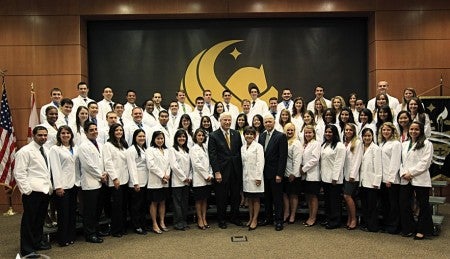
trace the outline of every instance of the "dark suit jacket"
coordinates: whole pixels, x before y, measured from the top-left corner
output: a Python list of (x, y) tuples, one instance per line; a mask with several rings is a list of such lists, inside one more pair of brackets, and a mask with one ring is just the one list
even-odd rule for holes
[[(265, 152), (264, 178), (269, 179), (273, 179), (277, 175), (283, 177), (285, 173), (286, 166), (288, 153), (288, 144), (286, 135), (276, 130), (273, 130), (272, 136), (271, 136)], [(259, 136), (259, 143), (264, 147), (267, 134), (267, 130)]]
[(209, 134), (208, 149), (209, 157), (211, 166), (214, 173), (219, 172), (221, 173), (223, 181), (227, 182), (231, 174), (235, 174), (235, 176), (242, 180), (242, 170), (241, 151), (242, 141), (239, 132), (234, 130), (230, 129), (230, 135), (231, 151), (228, 146), (224, 135), (221, 129), (219, 129)]

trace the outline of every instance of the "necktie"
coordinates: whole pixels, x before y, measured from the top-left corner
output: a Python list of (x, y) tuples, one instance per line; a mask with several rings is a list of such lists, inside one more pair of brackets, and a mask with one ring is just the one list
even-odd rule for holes
[(122, 118), (119, 118), (119, 121), (122, 126), (123, 126), (123, 122)]
[(207, 103), (207, 106), (210, 111), (211, 111), (211, 108), (209, 103)]
[(271, 136), (269, 132), (268, 132), (266, 136), (264, 148), (265, 151), (266, 149), (268, 144), (270, 140), (270, 136)]
[(202, 111), (199, 111), (200, 119), (202, 116)]
[(141, 130), (142, 128), (142, 123), (140, 123), (138, 124), (137, 125)]
[(84, 101), (87, 105), (86, 101), (87, 103), (87, 98), (83, 98)]
[(97, 122), (96, 118), (92, 118), (92, 120), (91, 121), (96, 124), (97, 124)]
[(133, 103), (132, 106), (134, 108), (137, 106)]
[(111, 109), (112, 112), (113, 109), (113, 103), (111, 102), (110, 101), (109, 105)]
[(286, 109), (288, 109), (289, 103), (290, 102), (285, 101), (284, 104)]
[(93, 139), (92, 143), (94, 144), (98, 151), (99, 151), (99, 147), (95, 139), (94, 141)]
[(276, 116), (276, 112), (272, 112), (273, 117), (275, 118)]
[(230, 150), (231, 150), (231, 145), (230, 138), (228, 130), (226, 133), (225, 131), (225, 136), (227, 144)]
[(182, 103), (182, 108), (184, 113), (186, 113), (186, 108), (184, 103)]
[(67, 126), (68, 124), (68, 116), (65, 116), (65, 120)]
[(255, 101), (252, 101), (252, 107), (254, 107), (255, 103)]
[(43, 157), (48, 168), (48, 163), (46, 154), (45, 153), (43, 146), (42, 145), (39, 149), (41, 153), (41, 154)]
[(227, 104), (226, 103), (227, 111), (229, 111), (230, 107), (230, 106), (231, 105)]

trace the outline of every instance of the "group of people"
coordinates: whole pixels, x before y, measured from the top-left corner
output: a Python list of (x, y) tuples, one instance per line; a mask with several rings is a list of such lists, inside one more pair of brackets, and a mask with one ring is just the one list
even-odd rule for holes
[[(110, 236), (122, 237), (130, 223), (136, 234), (146, 234), (148, 230), (160, 235), (169, 230), (165, 222), (166, 200), (171, 199), (173, 206), (173, 229), (188, 230), (187, 218), (189, 197), (192, 188), (198, 228), (204, 230), (210, 228), (206, 216), (208, 199), (214, 190), (217, 209), (217, 220), (219, 228), (227, 228), (227, 222), (253, 230), (258, 226), (273, 225), (277, 231), (283, 230), (286, 223), (295, 223), (300, 193), (304, 192), (309, 210), (308, 218), (302, 223), (306, 227), (317, 225), (318, 195), (323, 189), (325, 205), (325, 220), (320, 223), (328, 229), (341, 227), (342, 193), (347, 209), (346, 229), (352, 230), (357, 228), (356, 197), (361, 198), (362, 220), (360, 229), (376, 232), (382, 229), (390, 233), (422, 239), (432, 233), (433, 226), (428, 198), (431, 182), (429, 168), (433, 153), (433, 145), (427, 139), (431, 130), (430, 121), (421, 102), (412, 88), (405, 89), (402, 102), (387, 94), (388, 86), (387, 81), (379, 81), (376, 96), (366, 104), (354, 94), (349, 95), (348, 103), (339, 95), (327, 101), (322, 85), (315, 87), (315, 99), (306, 104), (301, 96), (293, 99), (291, 89), (283, 89), (280, 103), (277, 97), (271, 98), (268, 104), (258, 98), (260, 92), (256, 85), (249, 85), (249, 98), (242, 101), (241, 111), (230, 102), (232, 94), (229, 90), (222, 91), (222, 101), (212, 102), (212, 92), (207, 90), (195, 100), (195, 107), (190, 107), (185, 101), (185, 93), (179, 90), (176, 95), (177, 100), (171, 101), (167, 110), (162, 107), (162, 95), (158, 92), (140, 106), (136, 104), (136, 92), (132, 89), (127, 92), (125, 104), (112, 101), (113, 89), (106, 86), (103, 91), (104, 100), (96, 102), (88, 98), (89, 87), (82, 81), (77, 86), (79, 96), (73, 99), (63, 98), (59, 88), (51, 89), (52, 102), (40, 108), (42, 124), (33, 129), (33, 141), (17, 152), (14, 175), (22, 195), (24, 212), (21, 225), (21, 254), (32, 256), (36, 250), (50, 249), (48, 242), (43, 241), (43, 227), (50, 199), (54, 202), (57, 213), (57, 242), (63, 247), (75, 242), (76, 209), (82, 213), (84, 234), (87, 242), (98, 243), (103, 242), (98, 224), (99, 216), (104, 212), (111, 220)], [(240, 221), (239, 207), (248, 203), (249, 217), (245, 224)], [(419, 210), (417, 225), (414, 219), (415, 205)], [(264, 202), (264, 215), (260, 217), (261, 197)], [(152, 226), (145, 223), (149, 211)], [(380, 206), (383, 220), (378, 222)], [(230, 215), (227, 219), (228, 202), (230, 206)], [(129, 214), (132, 221), (126, 222)]]

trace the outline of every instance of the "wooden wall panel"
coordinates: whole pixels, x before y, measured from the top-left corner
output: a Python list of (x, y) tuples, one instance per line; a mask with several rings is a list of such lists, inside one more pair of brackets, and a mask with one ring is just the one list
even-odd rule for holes
[(35, 20), (34, 24), (33, 39), (33, 44), (38, 45), (57, 45), (76, 44), (80, 44), (80, 16), (33, 16)]
[(41, 0), (37, 1), (21, 0), (2, 0), (2, 8), (0, 8), (0, 15), (12, 15), (10, 14), (19, 15), (74, 15), (78, 14), (78, 0), (66, 0), (62, 1), (56, 0)]
[[(450, 67), (444, 69), (432, 69), (410, 70), (377, 70), (377, 76), (380, 81), (384, 79), (389, 81), (390, 89), (389, 91), (393, 93), (397, 98), (402, 97), (403, 89), (407, 87), (411, 87), (416, 88), (417, 94), (421, 94), (430, 89), (440, 84), (441, 74), (445, 83), (449, 88), (450, 86), (449, 82), (450, 76)], [(437, 87), (436, 90), (428, 92), (424, 95), (439, 95), (439, 91)], [(444, 90), (444, 95), (450, 95), (450, 88)]]
[(433, 0), (429, 1), (421, 0), (394, 0), (396, 1), (388, 0), (376, 0), (376, 11), (385, 10), (433, 10), (446, 9), (450, 9), (450, 2), (447, 0)]
[(55, 46), (35, 46), (34, 67), (34, 74), (40, 75), (63, 74), (81, 74), (81, 68), (80, 45), (57, 45)]
[(8, 69), (8, 75), (32, 74), (33, 68), (34, 46), (0, 46), (0, 51), (1, 69)]
[(377, 26), (375, 32), (377, 40), (398, 40), (431, 39), (449, 39), (450, 33), (450, 9), (448, 10), (418, 11), (389, 11), (377, 12), (376, 19)]
[(377, 69), (418, 69), (441, 68), (446, 68), (450, 67), (449, 51), (445, 51), (450, 45), (450, 39), (445, 40), (413, 40), (391, 41), (378, 41), (376, 44), (376, 63)]
[(243, 1), (241, 0), (230, 0), (230, 13), (275, 13), (280, 12), (291, 13), (296, 12), (300, 13), (311, 12), (339, 12), (343, 11), (348, 12), (361, 12), (374, 10), (375, 2), (368, 0), (354, 1), (350, 0), (332, 1), (316, 1), (294, 0), (266, 0), (268, 1), (250, 0)]
[(33, 18), (29, 16), (2, 16), (1, 19), (2, 26), (0, 26), (0, 46), (17, 45), (31, 45), (33, 41)]

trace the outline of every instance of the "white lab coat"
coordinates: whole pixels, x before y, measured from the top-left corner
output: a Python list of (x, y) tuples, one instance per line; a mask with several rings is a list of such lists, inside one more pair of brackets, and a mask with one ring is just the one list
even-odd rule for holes
[(373, 189), (375, 186), (380, 187), (382, 178), (381, 159), (382, 155), (381, 154), (381, 149), (376, 144), (372, 142), (368, 148), (365, 151), (362, 158), (360, 170), (360, 186)]
[(173, 146), (169, 150), (169, 157), (171, 172), (171, 187), (182, 187), (190, 184), (185, 183), (184, 180), (192, 178), (190, 160), (189, 153), (184, 151), (180, 148), (178, 152)]
[(125, 153), (127, 149), (120, 149), (115, 147), (112, 143), (108, 142), (103, 145), (102, 152), (105, 172), (108, 174), (108, 187), (114, 187), (113, 179), (118, 179), (121, 185), (127, 184), (129, 179), (129, 175), (127, 165), (127, 159)]
[(150, 189), (157, 189), (169, 187), (168, 183), (163, 183), (162, 180), (165, 175), (171, 176), (170, 175), (169, 149), (163, 149), (163, 154), (159, 148), (151, 147), (146, 150), (147, 156), (148, 154), (147, 161), (147, 167), (149, 168), (148, 183), (147, 187)]
[[(264, 193), (264, 178), (263, 174), (264, 166), (264, 150), (262, 145), (254, 141), (247, 148), (247, 144), (243, 144), (241, 148), (241, 154), (243, 169), (243, 191), (251, 193)], [(261, 183), (258, 187), (255, 182), (257, 180), (261, 180)]]
[[(431, 179), (429, 169), (432, 159), (434, 150), (431, 142), (427, 140), (424, 141), (425, 146), (418, 150), (414, 150), (416, 145), (416, 143), (409, 149), (410, 141), (402, 142), (402, 164), (400, 170), (400, 177), (409, 172), (412, 176), (411, 184), (414, 186), (425, 187), (431, 187)], [(405, 185), (409, 183), (405, 179), (401, 178), (401, 184)]]
[(284, 177), (288, 177), (292, 174), (296, 177), (300, 177), (300, 167), (302, 163), (302, 157), (303, 151), (304, 153), (303, 147), (300, 143), (300, 141), (296, 139), (292, 144), (288, 146), (288, 154), (285, 173)]
[(211, 185), (211, 182), (207, 182), (206, 179), (209, 177), (213, 178), (213, 173), (209, 161), (207, 146), (206, 144), (202, 144), (203, 148), (196, 144), (190, 149), (189, 153), (192, 169), (193, 187), (199, 187), (207, 185)]
[(359, 181), (359, 171), (363, 154), (363, 148), (362, 141), (358, 139), (357, 138), (353, 152), (349, 149), (351, 149), (351, 143), (349, 143), (346, 147), (346, 155), (344, 165), (344, 180), (349, 181), (352, 177), (355, 181)]
[(75, 162), (78, 156), (78, 150), (76, 146), (72, 147), (72, 153), (67, 147), (63, 146), (54, 145), (50, 150), (49, 155), (49, 159), (51, 170), (53, 182), (54, 189), (60, 189), (58, 188), (67, 189), (71, 189), (75, 185), (80, 186), (80, 176), (76, 172)]
[(343, 184), (343, 170), (345, 159), (346, 150), (344, 144), (340, 142), (338, 142), (333, 150), (330, 145), (322, 145), (321, 150), (320, 162), (321, 180), (326, 183), (332, 183), (333, 179), (338, 184)]
[(307, 181), (320, 181), (321, 179), (320, 174), (320, 170), (319, 166), (321, 150), (321, 145), (319, 141), (315, 140), (311, 140), (304, 148), (302, 159), (302, 168), (301, 166), (302, 171), (306, 173), (306, 176), (302, 177)]
[(390, 140), (380, 144), (382, 155), (381, 166), (382, 164), (382, 182), (387, 183), (400, 184), (400, 179), (399, 172), (401, 161), (402, 144), (397, 140)]
[(104, 171), (102, 155), (102, 143), (97, 143), (99, 148), (98, 150), (92, 142), (87, 138), (78, 148), (78, 160), (76, 166), (80, 173), (81, 177), (81, 186), (82, 190), (93, 190), (101, 188), (101, 178)]
[(133, 188), (136, 184), (141, 187), (145, 187), (147, 185), (148, 179), (149, 170), (147, 166), (147, 155), (144, 149), (138, 147), (140, 150), (140, 157), (138, 154), (136, 148), (132, 145), (125, 152), (127, 160), (127, 164), (129, 175), (129, 179), (128, 186)]

